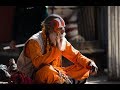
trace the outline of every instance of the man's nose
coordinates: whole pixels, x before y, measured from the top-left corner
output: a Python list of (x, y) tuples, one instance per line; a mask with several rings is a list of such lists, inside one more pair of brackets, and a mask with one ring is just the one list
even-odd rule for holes
[(62, 29), (61, 32), (61, 34), (65, 33), (65, 29)]

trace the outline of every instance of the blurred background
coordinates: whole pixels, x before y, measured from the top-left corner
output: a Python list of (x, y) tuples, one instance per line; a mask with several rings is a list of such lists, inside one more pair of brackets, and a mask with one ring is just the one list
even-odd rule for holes
[[(90, 58), (95, 61), (99, 69), (98, 73), (98, 77), (100, 75), (106, 74), (108, 79), (108, 80), (112, 80), (119, 81), (120, 79), (120, 50), (119, 52), (120, 46), (120, 18), (120, 6), (45, 6), (45, 7), (47, 11), (48, 15), (54, 13), (59, 14), (65, 21), (66, 25), (65, 30), (66, 28), (66, 37), (70, 43), (84, 55)], [(33, 28), (32, 31), (37, 26), (40, 31), (40, 27), (40, 22), (36, 21), (39, 24), (33, 23), (36, 22), (33, 20), (40, 20), (38, 19), (43, 17), (39, 17), (39, 14), (34, 14), (38, 12), (37, 9), (35, 12), (34, 8), (36, 7), (26, 7), (6, 6), (0, 6), (0, 57), (0, 64), (8, 64), (8, 60), (11, 58), (15, 58), (16, 61), (21, 51), (19, 49), (3, 49), (4, 47), (9, 46), (10, 42), (13, 40), (13, 36), (14, 30), (20, 29), (28, 29)], [(70, 62), (63, 57), (63, 66), (65, 66), (71, 64), (71, 62)], [(19, 43), (16, 43), (19, 45), (25, 43), (23, 42)], [(34, 24), (34, 28), (30, 25)], [(39, 9), (39, 13), (41, 13), (42, 15), (42, 13)], [(24, 35), (27, 36), (28, 32)], [(18, 14), (16, 14), (16, 9)], [(15, 20), (20, 20), (16, 22)], [(18, 27), (15, 29), (16, 25)], [(19, 18), (20, 19), (15, 19), (15, 18)], [(31, 24), (29, 23), (34, 22)], [(37, 7), (40, 8), (40, 7), (41, 6)], [(20, 15), (19, 16), (19, 17), (16, 16)], [(32, 19), (31, 21), (29, 20)]]

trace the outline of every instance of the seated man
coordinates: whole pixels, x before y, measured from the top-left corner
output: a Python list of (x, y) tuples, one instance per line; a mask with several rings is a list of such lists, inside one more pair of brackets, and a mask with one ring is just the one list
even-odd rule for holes
[[(94, 61), (88, 58), (83, 55), (70, 44), (65, 37), (65, 23), (63, 19), (58, 15), (54, 14), (50, 14), (42, 23), (42, 30), (34, 35), (26, 41), (25, 46), (22, 52), (24, 54), (19, 56), (19, 59), (25, 57), (30, 60), (34, 67), (38, 69), (35, 73), (33, 79), (35, 83), (40, 84), (62, 84), (67, 83), (65, 84), (70, 84), (71, 82), (69, 78), (70, 78), (80, 81), (78, 80), (83, 80), (88, 78), (90, 74), (96, 74), (98, 68), (94, 62)], [(72, 62), (74, 64), (66, 67), (62, 67), (62, 56), (63, 56)], [(26, 66), (22, 69), (21, 70), (21, 65), (23, 64), (18, 63), (18, 69), (22, 71), (25, 71)], [(19, 60), (18, 61), (19, 63)]]

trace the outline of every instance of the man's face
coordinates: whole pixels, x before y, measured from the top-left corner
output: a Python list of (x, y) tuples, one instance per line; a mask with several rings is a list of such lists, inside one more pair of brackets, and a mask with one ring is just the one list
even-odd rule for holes
[(57, 28), (50, 32), (49, 36), (51, 43), (55, 46), (61, 45), (59, 44), (62, 43), (62, 39), (65, 37), (66, 33), (65, 32), (65, 28), (64, 27), (61, 27)]
[(51, 29), (54, 29), (49, 32), (50, 33), (49, 36), (51, 43), (55, 46), (61, 47), (60, 46), (62, 45), (60, 45), (62, 42), (63, 36), (64, 38), (66, 34), (65, 31), (65, 24), (64, 20), (59, 18), (56, 18), (50, 21), (51, 28), (52, 26), (53, 28)]

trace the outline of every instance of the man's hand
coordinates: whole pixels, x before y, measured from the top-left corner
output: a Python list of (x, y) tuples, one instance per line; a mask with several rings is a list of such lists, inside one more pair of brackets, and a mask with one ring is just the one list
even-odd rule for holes
[(61, 49), (61, 45), (62, 43), (60, 37), (60, 33), (57, 33), (56, 42), (56, 46), (57, 46), (60, 51)]
[(90, 69), (90, 74), (93, 75), (97, 74), (98, 68), (96, 65), (94, 61), (90, 61), (88, 64), (88, 67), (86, 68)]

